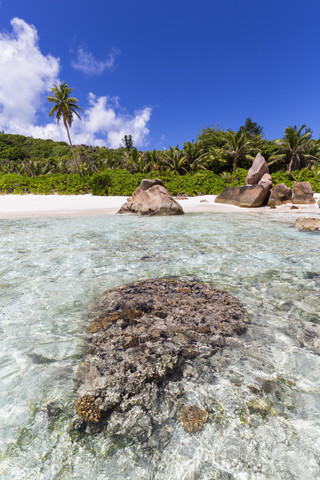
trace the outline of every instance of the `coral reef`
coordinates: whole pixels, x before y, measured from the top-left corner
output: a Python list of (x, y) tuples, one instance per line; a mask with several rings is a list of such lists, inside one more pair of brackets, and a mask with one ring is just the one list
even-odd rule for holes
[(79, 417), (75, 422), (79, 429), (88, 433), (105, 431), (111, 435), (119, 436), (159, 448), (168, 442), (180, 410), (179, 418), (186, 430), (192, 432), (201, 429), (205, 420), (200, 411), (182, 409), (184, 392), (180, 379), (188, 372), (198, 376), (197, 369), (220, 349), (237, 341), (238, 336), (244, 331), (248, 320), (245, 310), (239, 302), (229, 294), (200, 282), (173, 278), (162, 278), (137, 282), (105, 292), (93, 311), (87, 334), (87, 351), (85, 360), (78, 368), (75, 380), (78, 400), (76, 411)]

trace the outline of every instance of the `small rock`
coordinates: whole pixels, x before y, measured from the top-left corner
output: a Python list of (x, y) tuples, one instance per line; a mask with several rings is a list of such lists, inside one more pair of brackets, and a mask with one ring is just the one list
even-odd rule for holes
[(299, 209), (297, 206), (293, 205), (290, 207), (290, 211), (291, 210)]

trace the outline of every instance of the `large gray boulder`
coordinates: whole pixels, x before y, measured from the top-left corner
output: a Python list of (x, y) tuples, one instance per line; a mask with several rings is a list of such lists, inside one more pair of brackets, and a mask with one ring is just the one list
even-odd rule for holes
[(252, 165), (248, 172), (246, 179), (246, 185), (253, 185), (258, 184), (260, 180), (265, 174), (269, 174), (269, 169), (267, 164), (263, 156), (259, 153), (258, 153), (254, 160)]
[(127, 200), (127, 202), (119, 209), (118, 214), (133, 214), (153, 216), (154, 215), (164, 216), (169, 215), (176, 215), (183, 214), (184, 212), (180, 204), (173, 198), (165, 187), (161, 180), (157, 179), (153, 180), (143, 179), (139, 186)]
[(280, 205), (286, 203), (291, 203), (292, 201), (292, 189), (288, 187), (283, 183), (282, 184), (278, 184), (276, 185), (272, 188), (268, 202), (267, 206), (275, 206)]
[(261, 185), (246, 185), (248, 186), (232, 187), (227, 187), (221, 194), (216, 197), (215, 202), (235, 205), (235, 206), (251, 208), (260, 207), (266, 205), (268, 198), (270, 189), (266, 188)]
[(309, 182), (297, 182), (293, 187), (293, 202), (291, 203), (298, 204), (311, 204), (315, 203), (314, 194), (313, 190)]

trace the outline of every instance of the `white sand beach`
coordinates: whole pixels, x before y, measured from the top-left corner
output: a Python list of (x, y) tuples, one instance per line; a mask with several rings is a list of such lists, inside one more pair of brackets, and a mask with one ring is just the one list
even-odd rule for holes
[[(37, 195), (27, 194), (25, 195), (0, 195), (0, 218), (12, 218), (42, 216), (59, 216), (72, 215), (76, 216), (89, 215), (106, 215), (115, 214), (121, 206), (125, 202), (127, 197), (121, 196), (94, 196), (90, 194), (82, 195)], [(286, 212), (293, 214), (303, 213), (320, 215), (320, 209), (318, 203), (320, 199), (320, 193), (315, 194), (316, 203), (312, 205), (298, 205), (298, 209), (291, 210), (291, 203), (278, 206), (275, 210), (268, 207), (252, 208), (242, 208), (231, 205), (213, 203), (216, 196), (210, 195), (191, 197), (181, 200), (177, 200), (181, 205), (185, 213), (214, 212), (246, 212), (250, 211), (267, 213)]]

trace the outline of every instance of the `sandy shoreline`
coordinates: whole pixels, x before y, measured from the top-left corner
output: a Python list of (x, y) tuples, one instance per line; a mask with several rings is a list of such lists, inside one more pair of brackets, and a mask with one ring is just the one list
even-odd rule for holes
[[(89, 194), (83, 195), (37, 195), (28, 194), (24, 195), (0, 195), (0, 218), (11, 218), (45, 216), (59, 216), (110, 215), (115, 214), (125, 201), (127, 197), (119, 196), (93, 196)], [(230, 205), (214, 203), (215, 195), (208, 195), (193, 197), (178, 201), (186, 213), (215, 212), (247, 212), (249, 211), (266, 213), (271, 212), (287, 212), (291, 214), (300, 214), (302, 213), (320, 215), (320, 209), (317, 202), (320, 198), (320, 194), (315, 194), (316, 203), (312, 205), (298, 205), (298, 210), (290, 210), (292, 204), (286, 204), (273, 209), (267, 207), (253, 208), (242, 208)]]

